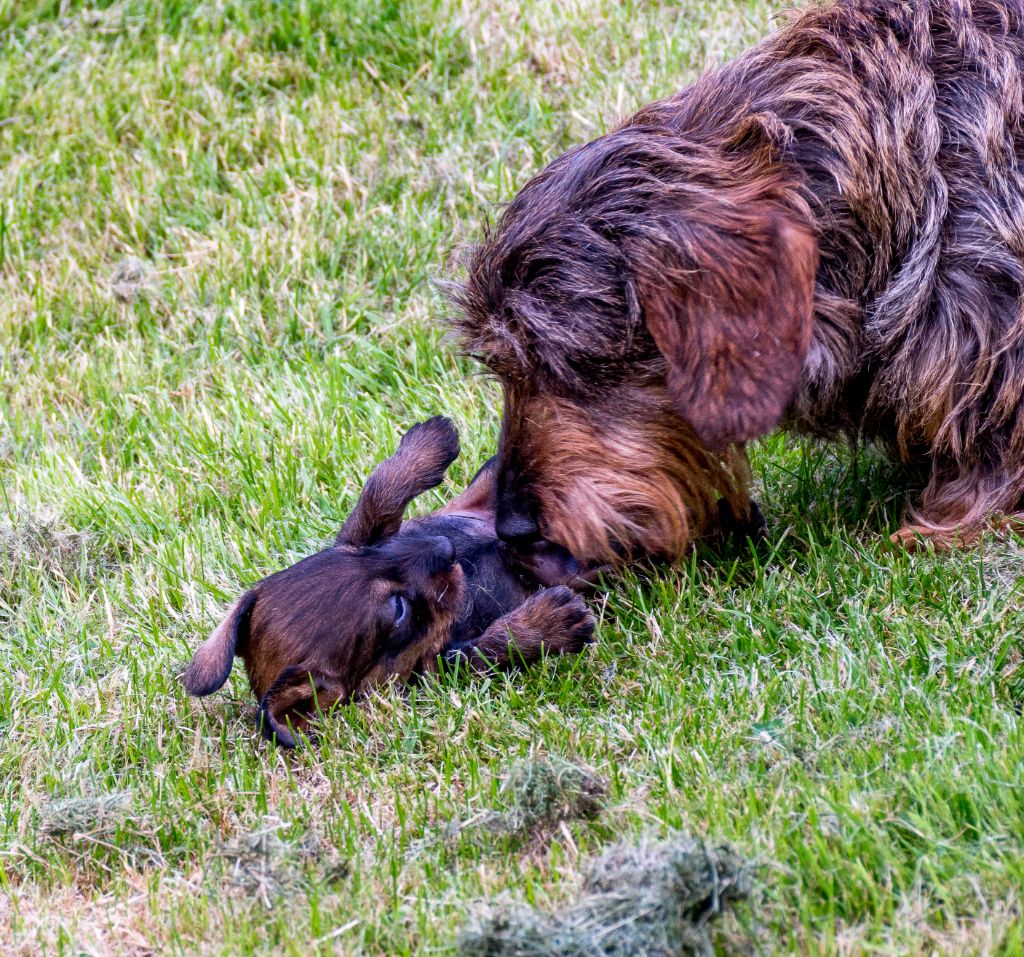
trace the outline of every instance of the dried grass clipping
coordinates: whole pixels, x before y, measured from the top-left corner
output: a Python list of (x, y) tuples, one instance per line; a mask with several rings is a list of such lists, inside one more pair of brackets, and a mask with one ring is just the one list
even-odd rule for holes
[(39, 833), (50, 838), (73, 837), (83, 835), (105, 835), (115, 833), (118, 827), (127, 821), (131, 812), (132, 798), (129, 792), (122, 791), (96, 795), (56, 799), (49, 802), (40, 808)]
[(750, 895), (752, 887), (749, 865), (727, 846), (715, 846), (683, 836), (669, 842), (617, 847), (591, 863), (578, 898), (561, 910), (548, 913), (521, 906), (497, 905), (463, 930), (458, 941), (459, 957), (702, 957), (713, 953), (707, 926), (729, 905)]
[(594, 818), (603, 809), (607, 785), (589, 769), (558, 757), (543, 756), (524, 759), (514, 764), (500, 784), (499, 799), (507, 810), (490, 812), (479, 824), (494, 833), (525, 834), (569, 820)]

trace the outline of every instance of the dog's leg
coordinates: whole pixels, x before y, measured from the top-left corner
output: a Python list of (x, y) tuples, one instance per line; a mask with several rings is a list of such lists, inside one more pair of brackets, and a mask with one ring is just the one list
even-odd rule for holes
[(577, 654), (588, 644), (592, 643), (595, 625), (593, 617), (582, 598), (563, 585), (545, 589), (533, 595), (513, 611), (492, 623), (478, 638), (451, 643), (443, 652), (444, 662), (454, 664), (464, 660), (475, 671), (485, 672), (494, 669), (507, 669), (539, 660), (543, 654)]
[(890, 536), (891, 543), (911, 552), (930, 546), (938, 551), (974, 546), (988, 529), (998, 533), (1011, 533), (1024, 536), (1024, 511), (1006, 514), (994, 514), (985, 522), (970, 525), (958, 524), (948, 526), (920, 523), (907, 523)]
[(918, 551), (929, 546), (939, 551), (971, 546), (977, 542), (984, 530), (984, 526), (937, 526), (927, 523), (917, 522), (903, 525), (890, 536), (890, 541), (895, 545), (909, 552)]
[(1024, 473), (1012, 474), (996, 471), (975, 469), (951, 478), (946, 470), (936, 470), (920, 499), (911, 510), (907, 523), (891, 536), (892, 543), (911, 551), (929, 545), (938, 550), (971, 546), (988, 530), (1021, 532), (1024, 527), (1024, 513), (1019, 511), (1024, 493)]

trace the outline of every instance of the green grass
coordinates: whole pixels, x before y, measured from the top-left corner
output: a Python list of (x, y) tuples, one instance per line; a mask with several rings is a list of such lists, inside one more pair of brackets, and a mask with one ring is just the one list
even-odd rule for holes
[[(905, 502), (899, 475), (871, 454), (817, 449), (775, 437), (754, 451), (771, 541), (758, 552), (703, 552), (659, 578), (625, 577), (600, 605), (599, 643), (584, 659), (473, 684), (450, 677), (336, 713), (315, 748), (288, 755), (259, 741), (244, 675), (204, 702), (187, 699), (173, 675), (242, 586), (324, 544), (351, 506), (363, 475), (411, 422), (442, 411), (459, 421), (466, 449), (447, 489), (427, 498), (424, 509), (463, 484), (496, 443), (498, 394), (445, 340), (431, 280), (456, 274), (458, 253), (500, 203), (565, 147), (595, 136), (630, 110), (689, 81), (709, 61), (732, 55), (771, 28), (772, 3), (713, 0), (684, 4), (407, 0), (123, 0), (119, 3), (0, 0), (0, 950), (4, 953), (446, 953), (476, 902), (499, 895), (550, 906), (572, 897), (584, 860), (619, 839), (685, 832), (733, 844), (759, 862), (757, 899), (722, 928), (722, 952), (1020, 954), (1024, 849), (1020, 541), (993, 541), (968, 554), (904, 556), (884, 547)], [(598, 820), (565, 825), (540, 842), (449, 845), (431, 839), (450, 821), (494, 807), (501, 771), (531, 751), (582, 759), (610, 781), (610, 806)], [(123, 812), (92, 827), (58, 834), (48, 822), (55, 800), (101, 795)], [(263, 884), (239, 871), (237, 850), (265, 831), (296, 854)], [(149, 263), (149, 284), (133, 303), (111, 295), (113, 270), (128, 255)]]

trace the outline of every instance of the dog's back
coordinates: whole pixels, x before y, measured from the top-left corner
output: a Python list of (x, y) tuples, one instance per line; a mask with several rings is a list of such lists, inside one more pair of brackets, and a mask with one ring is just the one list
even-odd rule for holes
[[(891, 444), (903, 460), (930, 459), (933, 477), (921, 509), (940, 523), (967, 524), (994, 509), (1014, 509), (1024, 491), (1024, 191), (1024, 7), (1018, 2), (931, 0), (898, 3), (870, 0), (808, 13), (751, 57), (750, 70), (777, 74), (779, 84), (754, 109), (777, 110), (791, 134), (791, 163), (800, 173), (800, 191), (818, 231), (819, 258), (813, 332), (797, 396), (789, 410), (790, 424), (821, 436), (839, 430)], [(797, 65), (804, 56), (820, 65), (817, 70)]]
[(739, 88), (755, 91), (750, 108), (767, 118), (774, 112), (788, 131), (785, 145), (818, 234), (819, 264), (815, 294), (815, 324), (799, 395), (791, 410), (794, 422), (818, 434), (836, 427), (895, 442), (904, 456), (928, 450), (959, 458), (1023, 440), (1018, 410), (1024, 375), (1024, 321), (1020, 306), (1024, 292), (1024, 103), (1024, 9), (1016, 2), (937, 0), (897, 3), (872, 0), (811, 11), (738, 64)]

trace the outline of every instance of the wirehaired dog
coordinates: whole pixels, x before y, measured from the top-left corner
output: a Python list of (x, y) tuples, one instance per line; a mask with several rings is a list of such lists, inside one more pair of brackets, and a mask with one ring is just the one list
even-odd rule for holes
[(593, 639), (594, 621), (583, 600), (566, 586), (583, 587), (579, 564), (562, 548), (540, 541), (530, 553), (509, 550), (495, 537), (492, 459), (463, 493), (433, 514), (402, 523), (403, 510), (414, 497), (438, 485), (460, 449), (452, 422), (439, 416), (414, 427), (405, 435), (397, 451), (374, 470), (333, 546), (263, 580), (236, 601), (221, 624), (197, 650), (182, 679), (188, 692), (201, 697), (219, 689), (229, 677), (235, 655), (242, 656), (257, 701), (263, 734), (290, 748), (317, 711), (362, 695), (393, 678), (403, 681), (437, 670), (440, 662), (464, 662), (475, 671), (537, 661), (543, 654), (577, 653)]
[(910, 545), (922, 535), (940, 546), (973, 541), (993, 518), (1015, 516), (1024, 498), (1024, 6), (1017, 0), (844, 0), (805, 12), (746, 53), (676, 95), (645, 107), (607, 135), (561, 155), (521, 190), (470, 258), (467, 278), (455, 291), (465, 345), (497, 375), (506, 395), (498, 481), (498, 534), (510, 542), (529, 542), (542, 533), (584, 560), (609, 561), (641, 553), (673, 557), (718, 522), (717, 497), (740, 519), (748, 513), (750, 477), (743, 445), (779, 425), (814, 436), (879, 442), (926, 481), (897, 540)]

